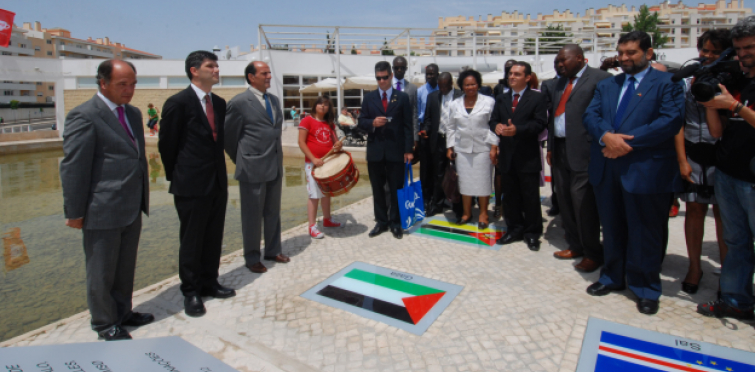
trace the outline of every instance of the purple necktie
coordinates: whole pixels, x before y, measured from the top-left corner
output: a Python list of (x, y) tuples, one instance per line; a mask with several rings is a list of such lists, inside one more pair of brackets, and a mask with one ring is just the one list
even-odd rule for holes
[(136, 145), (135, 140), (133, 136), (129, 130), (127, 124), (125, 120), (124, 109), (121, 105), (116, 108), (118, 115), (118, 119), (123, 128), (124, 129), (134, 145)]
[(397, 89), (398, 91), (402, 91), (401, 83), (399, 80), (397, 83)]

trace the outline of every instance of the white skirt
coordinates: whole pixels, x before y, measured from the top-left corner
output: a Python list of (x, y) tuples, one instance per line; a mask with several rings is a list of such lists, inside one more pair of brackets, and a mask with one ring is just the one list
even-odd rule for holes
[(460, 194), (468, 196), (490, 196), (492, 191), (492, 172), (493, 166), (490, 160), (490, 152), (472, 153), (457, 153), (456, 162), (456, 167), (458, 175)]

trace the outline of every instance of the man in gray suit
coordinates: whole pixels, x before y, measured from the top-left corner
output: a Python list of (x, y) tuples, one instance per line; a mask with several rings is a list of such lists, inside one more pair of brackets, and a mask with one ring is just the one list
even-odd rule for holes
[(281, 222), (280, 215), (283, 169), (282, 165), (283, 157), (281, 138), (283, 119), (282, 109), (279, 98), (267, 92), (270, 86), (271, 74), (269, 66), (265, 62), (257, 61), (249, 64), (245, 70), (246, 79), (250, 86), (248, 90), (236, 96), (228, 102), (225, 123), (225, 149), (231, 159), (236, 165), (235, 179), (239, 181), (241, 205), (242, 229), (246, 267), (254, 273), (264, 273), (268, 270), (261, 261), (260, 241), (264, 224), (265, 254), (264, 259), (280, 263), (290, 263), (290, 258), (282, 253), (281, 238)]
[(398, 91), (406, 93), (409, 97), (409, 100), (412, 107), (412, 122), (415, 129), (414, 134), (415, 148), (419, 139), (419, 134), (420, 129), (418, 117), (417, 94), (417, 88), (414, 84), (404, 79), (408, 68), (408, 64), (406, 58), (402, 56), (399, 56), (394, 58), (392, 65), (393, 74), (392, 87)]
[(149, 198), (148, 175), (141, 111), (129, 104), (133, 96), (136, 83), (136, 70), (130, 62), (108, 60), (98, 65), (97, 76), (99, 92), (90, 100), (70, 111), (66, 119), (64, 134), (64, 158), (59, 167), (64, 200), (64, 211), (67, 226), (83, 230), (83, 241), (86, 263), (87, 287), (87, 300), (91, 316), (91, 327), (106, 341), (132, 339), (123, 326), (141, 326), (154, 321), (154, 315), (132, 312), (132, 295), (138, 244), (142, 225), (141, 212), (148, 213)]
[(548, 124), (549, 133), (547, 159), (552, 168), (560, 211), (569, 246), (567, 249), (554, 253), (555, 258), (566, 259), (585, 258), (574, 268), (583, 272), (591, 272), (596, 270), (603, 264), (603, 250), (600, 240), (600, 224), (594, 191), (588, 180), (588, 166), (590, 159), (590, 142), (595, 140), (587, 132), (582, 121), (583, 114), (592, 100), (596, 86), (602, 80), (611, 76), (610, 73), (589, 67), (585, 61), (582, 48), (575, 44), (568, 44), (561, 49), (556, 58), (560, 79), (551, 93), (551, 113)]

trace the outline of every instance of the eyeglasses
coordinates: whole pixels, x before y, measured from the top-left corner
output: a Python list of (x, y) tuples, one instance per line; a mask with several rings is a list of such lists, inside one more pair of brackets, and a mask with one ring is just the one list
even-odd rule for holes
[(375, 77), (377, 81), (386, 80), (388, 80), (390, 77), (390, 75), (386, 75), (388, 76), (377, 76)]

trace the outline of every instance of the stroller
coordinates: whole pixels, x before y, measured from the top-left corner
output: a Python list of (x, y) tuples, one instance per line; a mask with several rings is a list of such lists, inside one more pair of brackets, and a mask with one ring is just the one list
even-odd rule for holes
[(339, 122), (338, 126), (344, 134), (345, 138), (344, 142), (344, 146), (355, 147), (365, 147), (367, 140), (367, 135), (360, 129), (355, 126), (341, 125)]

